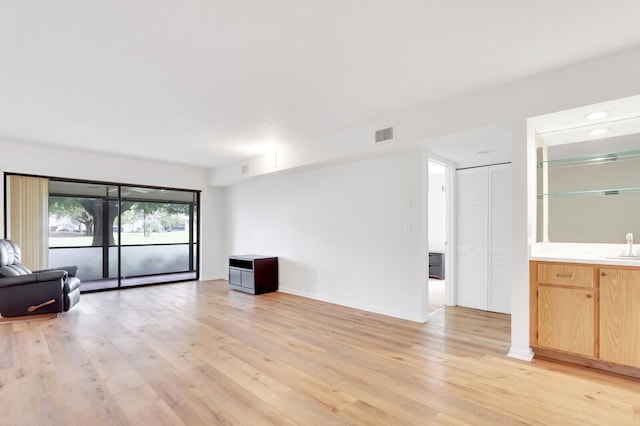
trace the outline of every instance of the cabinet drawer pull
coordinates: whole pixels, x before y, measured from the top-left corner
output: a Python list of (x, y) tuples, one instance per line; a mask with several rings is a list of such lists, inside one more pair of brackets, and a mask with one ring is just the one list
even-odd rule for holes
[(592, 295), (591, 294), (587, 294), (586, 297), (587, 298), (592, 298)]
[(574, 275), (570, 274), (565, 274), (557, 273), (556, 275), (557, 277), (566, 278), (570, 278)]
[(607, 277), (607, 273), (605, 272), (601, 272), (601, 276), (605, 277), (606, 275)]

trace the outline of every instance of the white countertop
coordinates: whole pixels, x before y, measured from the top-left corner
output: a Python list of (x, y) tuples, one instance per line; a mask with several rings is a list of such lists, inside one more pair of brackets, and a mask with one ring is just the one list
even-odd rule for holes
[[(583, 263), (626, 266), (635, 266), (640, 267), (640, 258), (632, 258), (618, 257), (627, 247), (623, 244), (584, 244), (562, 243), (538, 243), (530, 246), (530, 260), (541, 261), (576, 263)], [(635, 251), (640, 253), (640, 245), (634, 246)]]

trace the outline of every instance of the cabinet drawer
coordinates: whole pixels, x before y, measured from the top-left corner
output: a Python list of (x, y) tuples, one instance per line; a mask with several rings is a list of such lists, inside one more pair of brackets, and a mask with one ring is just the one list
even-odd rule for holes
[(563, 264), (538, 264), (538, 283), (583, 287), (588, 288), (593, 288), (594, 284), (594, 270), (592, 266), (569, 265)]

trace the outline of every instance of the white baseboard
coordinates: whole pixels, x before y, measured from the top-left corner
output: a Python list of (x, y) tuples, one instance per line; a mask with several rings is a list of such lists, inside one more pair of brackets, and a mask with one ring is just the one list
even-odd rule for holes
[(354, 303), (340, 299), (329, 297), (325, 297), (310, 293), (302, 292), (298, 290), (285, 288), (279, 288), (278, 291), (281, 292), (299, 296), (330, 303), (374, 313), (415, 322), (423, 323), (427, 321), (427, 319), (417, 318), (408, 316), (404, 313), (400, 312), (391, 311), (368, 305)]
[(205, 281), (222, 280), (228, 280), (228, 277), (205, 277), (201, 276), (198, 281)]
[(513, 358), (529, 362), (533, 359), (534, 355), (533, 351), (532, 351), (531, 347), (521, 348), (517, 348), (512, 346), (507, 356)]

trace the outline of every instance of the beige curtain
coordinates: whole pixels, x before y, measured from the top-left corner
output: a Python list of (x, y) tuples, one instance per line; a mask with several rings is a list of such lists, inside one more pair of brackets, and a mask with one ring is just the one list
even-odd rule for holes
[(14, 241), (20, 246), (22, 253), (22, 264), (33, 270), (48, 268), (48, 179), (24, 176), (10, 175), (7, 188), (9, 204), (8, 213), (8, 238)]

